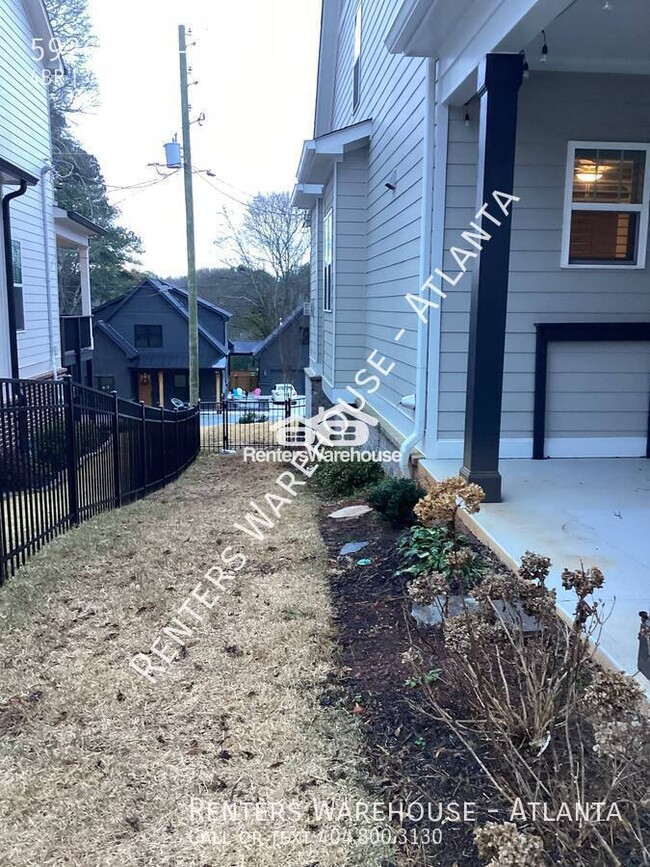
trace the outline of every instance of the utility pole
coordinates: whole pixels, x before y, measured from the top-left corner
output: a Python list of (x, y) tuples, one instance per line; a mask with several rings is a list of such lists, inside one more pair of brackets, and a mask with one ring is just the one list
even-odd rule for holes
[(186, 214), (188, 279), (189, 349), (189, 402), (196, 406), (199, 401), (198, 331), (198, 318), (194, 216), (193, 183), (191, 149), (191, 134), (186, 33), (185, 25), (179, 25), (180, 81), (181, 89), (183, 162)]

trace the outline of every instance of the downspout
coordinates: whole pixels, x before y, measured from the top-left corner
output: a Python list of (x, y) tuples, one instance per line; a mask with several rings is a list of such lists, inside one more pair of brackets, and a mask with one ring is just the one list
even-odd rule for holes
[(45, 176), (52, 171), (52, 166), (45, 163), (41, 169), (41, 206), (42, 210), (46, 289), (50, 362), (53, 379), (58, 380), (59, 360), (56, 356), (56, 346), (54, 334), (54, 328), (50, 264), (49, 239), (47, 213), (47, 190), (44, 182)]
[(21, 179), (19, 189), (2, 197), (2, 213), (6, 277), (7, 312), (8, 318), (12, 379), (19, 379), (20, 368), (19, 370), (18, 346), (16, 326), (15, 293), (13, 271), (13, 259), (10, 214), (10, 205), (11, 201), (24, 195), (27, 190), (27, 180)]
[[(434, 163), (436, 79), (437, 61), (429, 58), (427, 62), (425, 85), (426, 89), (423, 146), (423, 170), (421, 204), (421, 223), (419, 288), (425, 285), (431, 274), (432, 231)], [(418, 315), (417, 334), (415, 409), (414, 429), (400, 447), (400, 470), (403, 476), (409, 477), (409, 459), (412, 451), (422, 441), (426, 427), (429, 362), (429, 322), (430, 316), (425, 314), (426, 323)]]

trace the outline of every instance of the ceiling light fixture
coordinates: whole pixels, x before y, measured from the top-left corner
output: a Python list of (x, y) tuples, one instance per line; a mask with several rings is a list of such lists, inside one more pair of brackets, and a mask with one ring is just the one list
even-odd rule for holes
[(609, 12), (613, 10), (613, 3), (609, 0), (605, 0), (605, 1), (603, 5), (603, 10), (607, 12)]

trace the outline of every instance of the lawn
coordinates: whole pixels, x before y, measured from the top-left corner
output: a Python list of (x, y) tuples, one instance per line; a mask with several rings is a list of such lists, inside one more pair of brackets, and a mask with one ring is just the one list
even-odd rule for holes
[[(316, 522), (317, 502), (303, 487), (264, 541), (257, 542), (233, 526), (274, 485), (278, 466), (244, 464), (238, 456), (203, 456), (179, 481), (147, 499), (92, 520), (46, 546), (0, 590), (2, 642), (0, 704), (0, 861), (14, 865), (78, 865), (82, 867), (152, 865), (380, 865), (386, 853), (340, 831), (368, 832), (371, 825), (322, 820), (314, 812), (315, 805), (372, 800), (360, 740), (360, 721), (348, 706), (325, 700), (328, 683), (336, 678), (332, 659), (334, 642), (327, 556)], [(128, 665), (135, 654), (147, 651), (227, 545), (246, 556), (247, 563), (186, 642), (186, 647), (152, 684)], [(257, 812), (243, 808), (257, 803)]]

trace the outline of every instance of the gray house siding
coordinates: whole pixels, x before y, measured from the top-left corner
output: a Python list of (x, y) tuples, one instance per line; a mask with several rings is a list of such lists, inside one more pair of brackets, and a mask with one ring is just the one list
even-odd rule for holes
[(286, 329), (259, 354), (259, 386), (264, 394), (268, 394), (276, 384), (286, 382), (293, 384), (298, 394), (303, 395), (305, 391), (305, 376), (304, 369), (308, 366), (309, 356), (309, 344), (303, 341), (308, 336), (309, 318), (305, 316), (298, 316), (294, 321), (287, 325)]
[[(397, 407), (402, 397), (414, 391), (417, 318), (404, 301), (405, 294), (419, 289), (423, 139), (426, 60), (388, 54), (384, 39), (396, 12), (394, 2), (363, 2), (360, 104), (353, 112), (353, 40), (357, 0), (343, 0), (331, 128), (342, 128), (371, 117), (372, 133), (369, 149), (348, 154), (336, 167), (334, 317), (323, 316), (323, 365), (325, 382), (339, 391), (354, 383), (354, 377), (372, 351), (397, 363), (379, 392), (368, 400), (382, 416), (390, 415), (390, 423), (407, 432), (413, 421)], [(401, 326), (407, 332), (399, 344), (392, 339)], [(329, 206), (329, 185), (325, 192), (324, 212)], [(387, 182), (396, 186), (394, 192), (386, 188)]]
[[(650, 317), (648, 270), (604, 269), (582, 270), (560, 268), (567, 144), (569, 140), (650, 142), (650, 118), (638, 108), (647, 97), (647, 78), (640, 76), (552, 73), (532, 74), (520, 90), (517, 152), (514, 193), (522, 198), (514, 207), (506, 344), (502, 430), (504, 456), (531, 457), (532, 447), (535, 347), (535, 322), (590, 322), (647, 321)], [(448, 456), (459, 456), (460, 442), (463, 436), (471, 276), (467, 274), (443, 301), (440, 355), (440, 401), (437, 421), (439, 440), (451, 440)], [(476, 118), (465, 128), (462, 109), (452, 109), (449, 130), (449, 154), (445, 238), (445, 252), (459, 240), (476, 210)], [(619, 400), (603, 397), (616, 391), (614, 374), (600, 394), (598, 420), (592, 412), (582, 425), (576, 415), (584, 383), (576, 376), (573, 393), (559, 378), (561, 371), (554, 367), (547, 383), (553, 409), (552, 435), (568, 431), (572, 437), (635, 436), (636, 420), (626, 426), (619, 418)], [(631, 374), (623, 387), (633, 395), (640, 381)], [(563, 389), (567, 417), (559, 416), (557, 393)], [(447, 251), (444, 264), (451, 274), (458, 270)], [(634, 370), (640, 362), (638, 357), (632, 364)]]
[(102, 377), (112, 377), (114, 381), (114, 387), (120, 396), (127, 398), (135, 398), (132, 374), (128, 367), (128, 362), (123, 351), (118, 348), (115, 343), (99, 330), (94, 330), (94, 342), (95, 350), (93, 358), (93, 373), (95, 378)]

